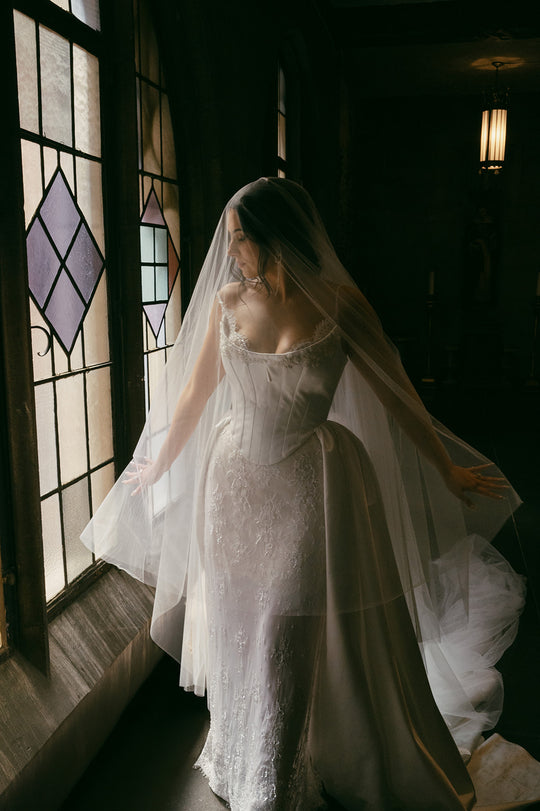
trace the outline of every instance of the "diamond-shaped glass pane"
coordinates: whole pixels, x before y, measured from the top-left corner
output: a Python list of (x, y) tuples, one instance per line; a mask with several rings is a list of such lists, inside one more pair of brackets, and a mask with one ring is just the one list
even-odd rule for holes
[(70, 191), (62, 174), (57, 172), (44, 199), (39, 212), (44, 223), (51, 236), (53, 242), (62, 256), (64, 256), (74, 235), (81, 218)]
[(45, 316), (54, 329), (60, 341), (67, 353), (71, 351), (85, 311), (85, 305), (65, 271), (62, 271), (54, 288), (45, 312)]
[[(70, 352), (104, 267), (104, 261), (85, 220), (81, 215), (62, 172), (58, 170), (52, 180), (27, 235), (27, 251), (29, 288), (44, 317), (58, 337), (66, 352)], [(75, 283), (76, 288), (63, 267), (64, 262)]]
[(93, 241), (84, 222), (78, 233), (67, 259), (66, 264), (86, 302), (90, 300), (103, 267), (103, 260)]
[(29, 288), (38, 305), (42, 308), (45, 303), (60, 267), (60, 263), (57, 255), (39, 220), (35, 219), (27, 235), (27, 255)]

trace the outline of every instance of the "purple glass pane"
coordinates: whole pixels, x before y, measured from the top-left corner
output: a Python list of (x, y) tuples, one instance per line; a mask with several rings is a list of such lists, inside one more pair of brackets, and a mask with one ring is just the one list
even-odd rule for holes
[(153, 333), (156, 338), (157, 339), (167, 305), (166, 301), (165, 303), (145, 304), (143, 308), (150, 325)]
[(148, 197), (141, 221), (145, 223), (151, 223), (155, 225), (159, 225), (166, 226), (166, 223), (164, 219), (154, 190), (152, 189)]
[(45, 313), (46, 317), (53, 328), (67, 353), (71, 351), (85, 312), (85, 305), (65, 271), (62, 271), (55, 286)]
[(40, 212), (43, 220), (60, 254), (64, 257), (80, 220), (80, 216), (77, 210), (70, 191), (61, 173), (58, 171), (43, 201)]
[(103, 266), (103, 259), (92, 240), (85, 224), (83, 223), (76, 237), (71, 250), (66, 261), (67, 266), (86, 302), (88, 303), (93, 293)]
[(28, 276), (30, 290), (38, 305), (43, 306), (53, 284), (60, 266), (58, 258), (52, 246), (39, 221), (36, 218), (28, 233), (26, 242), (27, 250)]

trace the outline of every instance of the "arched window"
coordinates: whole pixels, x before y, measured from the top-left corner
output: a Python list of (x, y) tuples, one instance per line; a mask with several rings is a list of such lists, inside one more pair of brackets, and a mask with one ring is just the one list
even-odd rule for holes
[(173, 344), (180, 326), (180, 249), (179, 194), (172, 127), (163, 69), (147, 3), (142, 0), (134, 0), (137, 86), (139, 166), (141, 272), (145, 373), (145, 388), (146, 408), (150, 405), (152, 389), (162, 373), (169, 347)]

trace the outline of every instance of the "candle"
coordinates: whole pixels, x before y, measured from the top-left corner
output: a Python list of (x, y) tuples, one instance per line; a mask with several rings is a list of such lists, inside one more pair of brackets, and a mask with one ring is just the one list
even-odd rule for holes
[[(428, 294), (431, 296), (435, 295), (434, 294), (434, 283), (435, 275), (433, 270), (429, 274), (429, 285)], [(539, 277), (540, 279), (540, 275), (539, 273)]]

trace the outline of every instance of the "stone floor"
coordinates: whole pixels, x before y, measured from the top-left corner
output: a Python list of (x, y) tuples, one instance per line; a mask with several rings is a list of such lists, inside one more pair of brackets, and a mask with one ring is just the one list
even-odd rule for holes
[[(525, 747), (536, 759), (540, 759), (540, 402), (537, 396), (524, 394), (520, 397), (488, 392), (453, 395), (443, 392), (426, 393), (426, 398), (431, 411), (450, 427), (500, 464), (524, 500), (524, 504), (500, 534), (496, 544), (518, 571), (527, 575), (529, 587), (527, 604), (516, 641), (499, 663), (505, 682), (505, 709), (496, 730), (507, 739)], [(218, 811), (225, 806), (210, 790), (203, 776), (191, 768), (204, 740), (209, 720), (204, 701), (177, 688), (178, 669), (175, 663), (165, 657), (136, 696), (102, 750), (62, 807), (61, 811)]]

